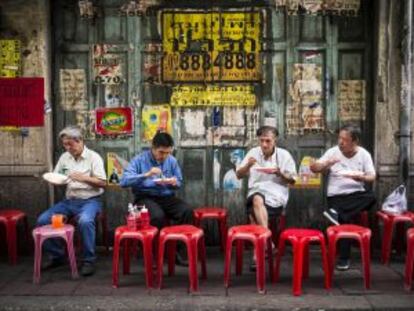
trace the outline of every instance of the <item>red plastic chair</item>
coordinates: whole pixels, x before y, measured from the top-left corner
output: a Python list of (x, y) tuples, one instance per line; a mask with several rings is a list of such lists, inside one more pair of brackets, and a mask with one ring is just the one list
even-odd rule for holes
[(407, 252), (406, 256), (405, 275), (405, 287), (407, 290), (411, 290), (414, 276), (414, 228), (412, 228), (407, 231)]
[(402, 248), (401, 244), (403, 237), (404, 223), (414, 224), (414, 213), (408, 211), (402, 214), (395, 214), (387, 213), (383, 211), (377, 211), (378, 221), (382, 220), (384, 225), (383, 228), (381, 260), (382, 263), (388, 265), (390, 261), (390, 257), (392, 248), (392, 241), (394, 228), (396, 225), (397, 235), (397, 241), (400, 245), (397, 247)]
[(22, 220), (24, 223), (26, 237), (26, 241), (29, 242), (29, 231), (27, 217), (25, 213), (21, 211), (12, 209), (6, 210), (0, 210), (0, 223), (4, 224), (5, 228), (7, 245), (8, 247), (8, 251), (9, 263), (13, 265), (17, 264), (17, 233), (16, 226), (18, 221)]
[(130, 263), (129, 240), (131, 239), (141, 241), (143, 249), (144, 261), (146, 284), (147, 288), (153, 288), (152, 255), (152, 247), (154, 239), (158, 232), (157, 228), (150, 226), (149, 228), (137, 230), (131, 230), (126, 226), (121, 226), (116, 228), (114, 241), (113, 264), (112, 273), (113, 287), (116, 288), (119, 286), (119, 255), (121, 242), (124, 241), (123, 270), (123, 274), (130, 274)]
[(361, 226), (350, 224), (343, 224), (345, 225), (332, 226), (327, 229), (328, 243), (328, 247), (330, 270), (330, 278), (331, 276), (330, 284), (332, 284), (332, 279), (334, 271), (334, 267), (336, 255), (336, 247), (337, 241), (344, 238), (347, 239), (354, 239), (358, 241), (360, 245), (361, 253), (362, 264), (364, 273), (364, 284), (366, 289), (370, 289), (370, 248), (371, 230), (367, 228)]
[(198, 280), (197, 265), (198, 259), (200, 260), (202, 269), (202, 278), (206, 279), (207, 274), (206, 267), (204, 235), (203, 230), (191, 225), (177, 225), (175, 226), (165, 227), (160, 232), (159, 239), (158, 262), (158, 285), (160, 290), (162, 288), (163, 266), (164, 255), (165, 247), (168, 241), (168, 268), (169, 276), (173, 275), (175, 271), (175, 264), (176, 242), (181, 241), (185, 243), (187, 247), (189, 267), (189, 292), (194, 292), (198, 291)]
[(266, 294), (265, 285), (265, 250), (267, 245), (268, 259), (270, 277), (273, 275), (271, 274), (273, 263), (271, 241), (272, 232), (268, 229), (258, 225), (242, 225), (231, 227), (228, 231), (226, 247), (224, 275), (224, 284), (226, 291), (226, 295), (228, 292), (230, 278), (232, 245), (235, 240), (237, 244), (236, 253), (236, 274), (240, 276), (242, 270), (243, 240), (250, 241), (253, 245), (256, 258), (256, 283), (258, 292), (262, 294)]
[[(107, 218), (105, 211), (101, 211), (103, 212), (97, 214), (95, 220), (96, 224), (100, 223), (102, 235), (102, 240), (104, 244), (106, 251), (106, 253), (109, 253), (108, 231)], [(81, 248), (81, 240), (79, 232), (76, 231), (76, 246), (79, 251)], [(77, 217), (70, 217), (67, 222), (68, 223), (76, 227), (77, 225)], [(98, 232), (98, 226), (96, 226), (96, 232)]]
[(205, 219), (216, 219), (219, 224), (221, 244), (221, 247), (224, 252), (225, 249), (225, 245), (227, 237), (227, 210), (223, 208), (213, 207), (202, 207), (194, 210), (193, 213), (194, 225), (199, 228), (201, 228), (201, 221)]
[(278, 252), (276, 258), (276, 264), (274, 270), (274, 278), (277, 282), (279, 279), (279, 275), (281, 256), (284, 255), (286, 241), (289, 241), (293, 247), (293, 295), (298, 296), (302, 294), (302, 276), (307, 278), (309, 274), (309, 244), (313, 242), (319, 243), (321, 248), (323, 263), (323, 267), (325, 275), (324, 284), (326, 289), (331, 289), (330, 276), (330, 272), (324, 236), (322, 232), (318, 230), (306, 229), (300, 229), (290, 228), (292, 229), (287, 229), (281, 233), (278, 248)]
[(47, 225), (35, 228), (33, 231), (33, 235), (35, 246), (35, 254), (33, 280), (36, 284), (40, 282), (41, 265), (42, 255), (42, 245), (44, 241), (50, 238), (55, 238), (59, 237), (66, 241), (67, 247), (67, 251), (71, 268), (73, 278), (77, 278), (78, 274), (74, 249), (73, 244), (74, 227), (72, 225), (64, 224), (62, 228), (53, 228), (51, 225)]

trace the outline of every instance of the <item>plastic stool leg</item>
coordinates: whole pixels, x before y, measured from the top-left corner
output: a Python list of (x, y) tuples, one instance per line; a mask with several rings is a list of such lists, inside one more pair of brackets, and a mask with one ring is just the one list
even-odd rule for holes
[(35, 245), (34, 257), (34, 266), (33, 279), (33, 283), (37, 284), (40, 282), (41, 270), (42, 250), (42, 244), (43, 242), (41, 236), (39, 235), (34, 234), (33, 236)]
[(73, 233), (71, 232), (67, 232), (66, 237), (67, 249), (69, 258), (70, 266), (71, 266), (72, 278), (78, 278), (78, 273), (75, 254), (73, 243)]
[(118, 287), (119, 285), (119, 258), (121, 238), (119, 234), (115, 233), (114, 247), (113, 252), (112, 272), (112, 277), (113, 287)]
[(405, 267), (405, 286), (406, 290), (411, 290), (412, 286), (414, 269), (414, 239), (410, 239), (412, 240), (407, 240), (407, 253)]
[(295, 242), (293, 246), (293, 259), (294, 263), (293, 264), (294, 268), (293, 279), (293, 296), (297, 296), (301, 295), (302, 291), (302, 287), (303, 259), (304, 245), (299, 242)]
[(231, 268), (231, 262), (232, 246), (233, 240), (231, 236), (229, 234), (227, 237), (225, 253), (224, 275), (224, 285), (226, 289), (229, 287), (230, 276)]
[(366, 289), (370, 289), (370, 260), (371, 262), (370, 255), (370, 238), (368, 237), (363, 237), (361, 241), (360, 240), (361, 253), (361, 257), (363, 266), (364, 280), (364, 285)]
[(198, 241), (194, 239), (189, 239), (191, 240), (186, 241), (188, 255), (189, 271), (189, 282), (190, 284), (189, 289), (190, 293), (199, 291), (198, 290), (198, 283), (197, 262), (197, 252), (198, 244), (197, 246)]
[(265, 294), (265, 249), (266, 241), (263, 239), (257, 239), (254, 243), (254, 249), (256, 257), (256, 275), (257, 289), (260, 294)]
[(393, 228), (392, 220), (388, 219), (384, 219), (383, 237), (382, 242), (382, 255), (381, 257), (382, 263), (388, 265), (389, 263), (391, 251), (392, 244)]
[(145, 237), (143, 241), (142, 240), (143, 245), (144, 265), (146, 281), (146, 285), (148, 289), (153, 287), (153, 281), (152, 262), (153, 262), (152, 255), (153, 257), (152, 250), (152, 242), (153, 242), (151, 238)]

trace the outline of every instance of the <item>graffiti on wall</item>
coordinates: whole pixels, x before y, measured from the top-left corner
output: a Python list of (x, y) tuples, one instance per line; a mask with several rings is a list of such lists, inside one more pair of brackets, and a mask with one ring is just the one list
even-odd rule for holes
[(60, 69), (60, 81), (59, 86), (60, 100), (60, 104), (63, 110), (68, 111), (82, 110), (86, 109), (87, 105), (86, 96), (87, 98), (86, 83), (86, 75), (84, 69)]
[(142, 136), (143, 140), (148, 142), (152, 140), (153, 136), (155, 135), (158, 130), (172, 134), (171, 117), (171, 107), (167, 104), (163, 104), (159, 105), (145, 105), (142, 110)]
[(365, 80), (338, 80), (338, 93), (339, 115), (339, 119), (342, 121), (356, 121), (365, 120), (365, 110), (366, 106), (365, 95)]
[(20, 76), (21, 72), (21, 53), (20, 55), (21, 48), (21, 44), (20, 40), (0, 40), (0, 77), (4, 77), (11, 78)]
[(256, 102), (256, 97), (254, 93), (254, 87), (251, 85), (215, 86), (211, 85), (206, 86), (200, 85), (185, 85), (181, 86), (177, 86), (173, 87), (173, 92), (171, 98), (171, 106), (175, 107), (210, 106), (255, 106)]
[(294, 64), (293, 77), (293, 81), (289, 86), (289, 94), (291, 98), (291, 101), (286, 110), (286, 125), (287, 133), (293, 135), (302, 133), (306, 131), (323, 130), (324, 128), (324, 113), (322, 105), (322, 66), (315, 64)]
[(198, 12), (162, 12), (162, 39), (164, 56), (162, 66), (163, 82), (186, 81), (260, 81), (262, 76), (260, 54), (262, 37), (261, 33), (262, 17), (260, 12), (251, 11), (243, 12)]

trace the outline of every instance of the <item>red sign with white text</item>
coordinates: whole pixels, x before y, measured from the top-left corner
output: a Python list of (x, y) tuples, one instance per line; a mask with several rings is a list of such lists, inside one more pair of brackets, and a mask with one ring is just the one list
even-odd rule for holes
[(34, 127), (40, 126), (44, 125), (44, 78), (0, 78), (0, 126)]
[(131, 134), (133, 130), (133, 111), (131, 107), (122, 107), (118, 108), (100, 108), (96, 109), (96, 133), (102, 135), (110, 135)]

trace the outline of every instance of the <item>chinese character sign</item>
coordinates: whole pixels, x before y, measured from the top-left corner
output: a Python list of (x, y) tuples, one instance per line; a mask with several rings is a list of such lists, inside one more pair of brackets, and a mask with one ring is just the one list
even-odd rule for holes
[(254, 11), (247, 12), (164, 12), (162, 16), (162, 37), (164, 52), (162, 67), (163, 82), (185, 81), (258, 81), (262, 79), (260, 54), (261, 48), (261, 36), (262, 17), (260, 12)]

